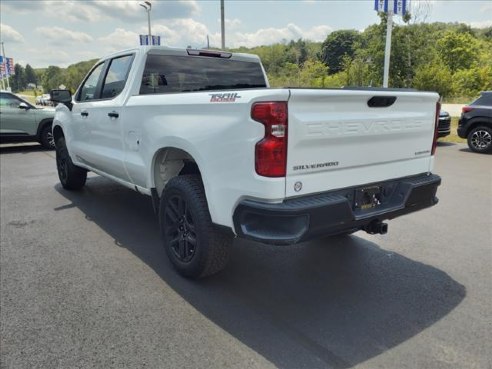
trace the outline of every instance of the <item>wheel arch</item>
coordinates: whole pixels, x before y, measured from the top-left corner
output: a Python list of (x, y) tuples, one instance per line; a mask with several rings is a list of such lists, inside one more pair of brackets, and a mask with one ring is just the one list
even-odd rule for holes
[(40, 138), (41, 136), (41, 134), (45, 127), (50, 124), (53, 124), (53, 118), (45, 118), (41, 120), (41, 121), (38, 125), (37, 133), (37, 137)]
[(468, 126), (466, 130), (466, 136), (468, 136), (471, 131), (475, 128), (479, 126), (485, 126), (491, 128), (492, 128), (492, 119), (485, 117), (479, 117), (472, 119)]
[(151, 181), (151, 187), (155, 189), (158, 196), (161, 196), (163, 190), (168, 181), (176, 176), (188, 174), (197, 174), (203, 179), (199, 164), (193, 155), (186, 150), (173, 146), (169, 146), (158, 149), (154, 154), (152, 160), (150, 177)]
[(64, 133), (62, 128), (58, 125), (55, 125), (53, 128), (53, 136), (56, 144), (59, 138), (64, 137)]

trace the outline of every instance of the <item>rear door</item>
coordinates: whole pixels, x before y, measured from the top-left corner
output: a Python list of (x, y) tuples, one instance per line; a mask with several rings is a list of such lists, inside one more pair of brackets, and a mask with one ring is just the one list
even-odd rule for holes
[(365, 184), (428, 172), (432, 165), (431, 149), (434, 135), (437, 93), (408, 92), (381, 90), (310, 90), (292, 89), (288, 107), (289, 111), (289, 127), (286, 190), (286, 197), (294, 196)]

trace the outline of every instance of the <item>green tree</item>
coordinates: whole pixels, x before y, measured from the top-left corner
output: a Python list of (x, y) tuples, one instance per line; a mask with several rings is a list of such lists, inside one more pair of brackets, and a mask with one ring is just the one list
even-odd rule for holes
[(330, 73), (334, 74), (342, 70), (342, 64), (344, 57), (352, 58), (360, 44), (361, 38), (359, 32), (355, 30), (338, 30), (340, 31), (335, 31), (329, 34), (322, 45), (321, 56), (321, 60), (328, 66)]
[(421, 66), (416, 72), (413, 83), (414, 87), (421, 90), (428, 91), (437, 91), (443, 98), (452, 95), (453, 91), (453, 77), (450, 69), (438, 60), (433, 63), (425, 66)]
[(306, 60), (300, 72), (300, 85), (306, 87), (325, 87), (325, 78), (328, 73), (328, 68), (323, 62), (316, 60), (308, 59), (310, 60)]
[(27, 64), (25, 68), (25, 76), (27, 84), (32, 83), (36, 85), (37, 87), (37, 82), (38, 80), (35, 72), (33, 68), (28, 64)]
[(64, 83), (64, 75), (63, 71), (60, 67), (54, 66), (49, 66), (44, 73), (43, 78), (43, 87), (45, 92), (48, 92), (53, 89), (57, 89), (60, 85)]
[(26, 84), (25, 72), (24, 68), (19, 64), (15, 64), (14, 68), (15, 74), (10, 77), (10, 84), (13, 92), (18, 92), (23, 90), (26, 88), (27, 82)]
[(453, 73), (460, 69), (468, 69), (477, 61), (477, 40), (468, 32), (461, 33), (454, 31), (447, 31), (442, 37), (437, 40), (437, 50), (441, 58), (451, 71)]

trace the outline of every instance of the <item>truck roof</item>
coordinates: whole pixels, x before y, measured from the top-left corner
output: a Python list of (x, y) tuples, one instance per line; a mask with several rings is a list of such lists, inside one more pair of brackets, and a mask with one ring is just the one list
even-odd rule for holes
[(130, 53), (142, 53), (147, 54), (147, 53), (183, 56), (194, 55), (192, 56), (207, 57), (217, 57), (250, 62), (259, 62), (260, 60), (258, 56), (253, 54), (239, 53), (232, 53), (228, 51), (207, 49), (179, 48), (175, 48), (164, 46), (139, 46), (139, 47), (122, 50), (106, 56), (99, 60), (103, 60)]

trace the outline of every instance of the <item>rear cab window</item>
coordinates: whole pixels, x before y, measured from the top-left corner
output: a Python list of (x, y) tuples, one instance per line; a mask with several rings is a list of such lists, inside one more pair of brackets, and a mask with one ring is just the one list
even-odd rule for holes
[(492, 93), (484, 93), (476, 100), (472, 103), (469, 105), (482, 106), (492, 106)]
[(241, 61), (232, 59), (215, 57), (189, 56), (163, 55), (149, 54), (147, 58), (139, 94), (155, 94), (189, 92), (238, 89), (265, 88), (266, 83), (261, 64), (256, 61)]

